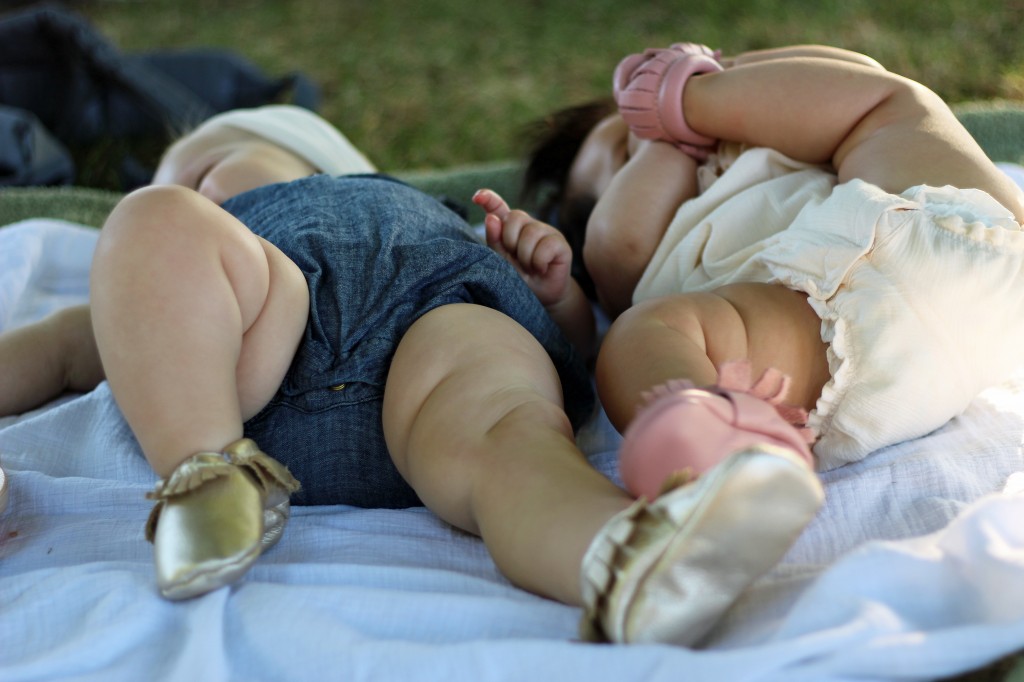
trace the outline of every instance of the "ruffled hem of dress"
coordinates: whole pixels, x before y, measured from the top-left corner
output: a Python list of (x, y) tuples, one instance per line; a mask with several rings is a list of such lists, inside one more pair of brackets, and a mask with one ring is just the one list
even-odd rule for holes
[(958, 234), (976, 243), (985, 243), (997, 248), (1007, 247), (1019, 250), (1024, 248), (1024, 241), (1021, 237), (1022, 227), (1015, 219), (1011, 211), (986, 192), (975, 189), (959, 189), (951, 186), (939, 187), (920, 185), (909, 189), (900, 196), (916, 203), (920, 209), (925, 210), (933, 216), (933, 220), (951, 233)]
[[(822, 322), (821, 337), (827, 346), (827, 357), (831, 377), (824, 386), (814, 409), (809, 413), (808, 424), (818, 441), (814, 448), (818, 471), (826, 471), (844, 465), (849, 461), (832, 456), (827, 451), (823, 453), (817, 445), (830, 440), (833, 419), (853, 382), (853, 378), (856, 374), (856, 364), (851, 355), (845, 321), (839, 317), (835, 311), (818, 311)], [(812, 305), (823, 305), (823, 302), (812, 300)]]

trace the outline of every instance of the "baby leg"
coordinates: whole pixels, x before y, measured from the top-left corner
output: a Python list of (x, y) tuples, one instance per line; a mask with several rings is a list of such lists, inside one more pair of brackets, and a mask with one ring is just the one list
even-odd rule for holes
[(96, 341), (112, 392), (151, 465), (162, 478), (150, 498), (158, 500), (145, 529), (154, 546), (158, 588), (164, 596), (174, 599), (192, 597), (229, 583), (245, 572), (262, 550), (278, 540), (288, 516), (288, 496), (298, 485), (284, 467), (242, 437), (243, 421), (268, 403), (289, 365), (308, 316), (308, 295), (304, 278), (292, 262), (212, 202), (190, 190), (178, 187), (152, 187), (131, 194), (118, 205), (104, 226), (92, 268), (92, 315)]
[(734, 66), (741, 66), (759, 62), (800, 57), (807, 57), (831, 59), (856, 63), (874, 68), (883, 69), (882, 65), (874, 59), (864, 54), (831, 46), (811, 44), (787, 46), (750, 51), (738, 54), (730, 58), (722, 58), (723, 65)]
[[(681, 595), (702, 594), (671, 616), (660, 616), (661, 626), (637, 629), (640, 636), (689, 644), (696, 642), (747, 587), (777, 563), (816, 514), (824, 494), (814, 471), (807, 430), (792, 425), (802, 424), (805, 414), (780, 402), (812, 407), (829, 375), (824, 347), (819, 334), (820, 321), (801, 294), (777, 285), (737, 284), (710, 293), (681, 295), (640, 303), (614, 321), (603, 343), (596, 368), (599, 394), (613, 423), (625, 432), (620, 452), (620, 471), (627, 489), (673, 511), (683, 498), (703, 513), (689, 512), (694, 535), (700, 542), (675, 554), (677, 588), (666, 593), (666, 604), (685, 603)], [(630, 632), (629, 618), (608, 614), (595, 620), (604, 632)], [(754, 383), (742, 374), (748, 365), (763, 378)], [(616, 584), (608, 591), (613, 605)]]
[(918, 184), (983, 189), (1014, 213), (1018, 221), (1024, 221), (1024, 194), (988, 158), (945, 103), (925, 86), (884, 70), (845, 60), (810, 57), (763, 61), (694, 78), (687, 84), (683, 104), (685, 121), (700, 134), (774, 148), (801, 161), (833, 164), (842, 182), (857, 177), (896, 194)]
[(112, 391), (155, 471), (165, 477), (185, 458), (198, 451), (215, 451), (242, 436), (242, 422), (265, 405), (281, 382), (302, 333), (308, 309), (308, 293), (302, 274), (279, 250), (253, 234), (229, 214), (191, 190), (170, 186), (146, 188), (126, 197), (113, 212), (101, 234), (92, 269), (92, 317), (98, 346)]
[(744, 453), (693, 484), (676, 488), (653, 501), (633, 500), (589, 465), (576, 446), (561, 404), (557, 375), (539, 344), (507, 316), (474, 305), (450, 305), (432, 311), (416, 322), (400, 344), (393, 363), (384, 400), (384, 432), (396, 465), (428, 507), (445, 520), (482, 537), (498, 566), (515, 584), (540, 594), (586, 607), (581, 630), (587, 638), (627, 642), (657, 641), (691, 645), (700, 639), (749, 583), (775, 563), (820, 504), (820, 487), (804, 465), (770, 453)]
[(804, 409), (812, 409), (828, 376), (825, 347), (819, 335), (820, 322), (803, 295), (778, 285), (738, 284), (710, 293), (679, 295), (640, 303), (615, 321), (605, 339), (596, 368), (598, 390), (610, 419), (625, 435), (620, 451), (620, 473), (630, 492), (655, 498), (663, 488), (707, 472), (739, 450), (765, 445), (782, 447), (807, 465), (813, 464)]
[(396, 466), (427, 506), (445, 520), (483, 538), (499, 567), (510, 579), (529, 590), (573, 604), (580, 604), (579, 568), (588, 543), (606, 521), (632, 503), (630, 497), (591, 467), (576, 446), (571, 427), (563, 410), (559, 378), (545, 351), (529, 333), (505, 315), (479, 306), (462, 304), (440, 307), (421, 317), (405, 335), (394, 357), (385, 393), (383, 418), (386, 438)]
[(0, 392), (0, 416), (22, 413), (57, 397), (66, 391), (83, 392), (93, 389), (104, 377), (92, 330), (89, 307), (85, 304), (59, 310), (41, 321), (0, 334), (0, 375), (3, 379), (4, 390)]
[(686, 294), (656, 299), (638, 304), (619, 317), (612, 325), (603, 342), (596, 366), (597, 384), (602, 403), (612, 423), (621, 431), (632, 421), (645, 391), (674, 379), (687, 379), (699, 386), (710, 386), (719, 379), (717, 369), (730, 360), (750, 360), (755, 375), (769, 368), (776, 368), (791, 378), (788, 403), (808, 409), (813, 408), (829, 375), (824, 344), (820, 337), (820, 320), (806, 301), (806, 296), (779, 285), (734, 284), (710, 293)]

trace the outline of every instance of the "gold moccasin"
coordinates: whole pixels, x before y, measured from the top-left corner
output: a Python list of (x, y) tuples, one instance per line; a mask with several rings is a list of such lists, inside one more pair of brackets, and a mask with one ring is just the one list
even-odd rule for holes
[(146, 539), (153, 543), (158, 589), (167, 599), (184, 599), (203, 594), (233, 582), (249, 568), (263, 550), (273, 545), (280, 537), (289, 515), (289, 495), (300, 487), (284, 466), (261, 451), (252, 440), (244, 438), (229, 445), (222, 453), (201, 452), (182, 462), (168, 478), (160, 481), (147, 497), (157, 501), (146, 524)]
[(820, 482), (806, 462), (787, 450), (770, 446), (759, 446), (733, 454), (697, 479), (669, 490), (650, 503), (642, 498), (609, 521), (590, 544), (580, 569), (585, 609), (580, 633), (587, 640), (621, 642), (658, 642), (692, 646), (705, 636), (749, 585), (776, 565), (815, 515), (824, 498)]
[(0, 468), (0, 514), (2, 514), (6, 508), (9, 500), (9, 490), (8, 477), (2, 468)]

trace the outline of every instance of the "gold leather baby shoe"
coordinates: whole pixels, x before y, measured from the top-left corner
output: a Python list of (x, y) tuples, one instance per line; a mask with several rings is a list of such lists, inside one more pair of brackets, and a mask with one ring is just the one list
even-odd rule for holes
[(158, 589), (168, 599), (184, 599), (203, 594), (233, 582), (249, 568), (263, 550), (277, 542), (289, 517), (289, 495), (299, 489), (299, 484), (283, 465), (261, 451), (252, 440), (244, 438), (230, 444), (222, 453), (201, 452), (182, 462), (167, 479), (161, 480), (147, 498), (157, 500), (146, 524), (146, 539), (153, 543)]
[(807, 462), (788, 450), (767, 445), (745, 449), (728, 457), (699, 477), (670, 489), (649, 504), (643, 497), (608, 522), (591, 543), (580, 568), (585, 611), (581, 624), (581, 635), (587, 640), (620, 642), (658, 642), (691, 646), (707, 634), (747, 587), (777, 564), (819, 509), (823, 499), (822, 486)]
[(9, 490), (8, 477), (2, 468), (0, 468), (0, 514), (3, 513), (7, 506), (9, 498)]

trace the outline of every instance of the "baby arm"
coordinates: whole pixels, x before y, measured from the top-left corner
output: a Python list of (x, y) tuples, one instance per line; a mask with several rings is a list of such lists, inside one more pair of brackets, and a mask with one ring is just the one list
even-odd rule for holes
[[(696, 161), (670, 144), (638, 139), (634, 133), (629, 133), (629, 159), (601, 194), (588, 224), (584, 255), (587, 267), (594, 279), (602, 305), (614, 318), (631, 305), (633, 291), (679, 206), (697, 194)], [(875, 60), (861, 54), (827, 46), (802, 45), (746, 53), (721, 61), (727, 69), (754, 64), (805, 58), (843, 62), (880, 71), (885, 71)], [(749, 111), (756, 116), (764, 115), (759, 107), (749, 106)], [(735, 139), (728, 135), (717, 135), (726, 139)]]
[(3, 378), (4, 391), (0, 391), (0, 416), (20, 414), (58, 397), (66, 391), (84, 392), (93, 389), (104, 377), (92, 330), (89, 306), (87, 304), (63, 309), (38, 322), (0, 334), (0, 374)]
[(599, 302), (613, 319), (631, 306), (633, 292), (643, 273), (680, 205), (697, 194), (696, 161), (670, 144), (656, 141), (638, 141), (631, 136), (635, 149), (628, 162), (615, 175), (599, 199), (589, 219), (583, 253), (586, 265), (596, 285)]
[(595, 322), (590, 302), (577, 282), (570, 275), (572, 257), (571, 248), (562, 234), (552, 226), (537, 220), (524, 211), (511, 209), (502, 197), (491, 190), (483, 189), (474, 194), (473, 201), (486, 212), (484, 227), (488, 245), (510, 262), (569, 340), (584, 357), (591, 357), (595, 335)]

